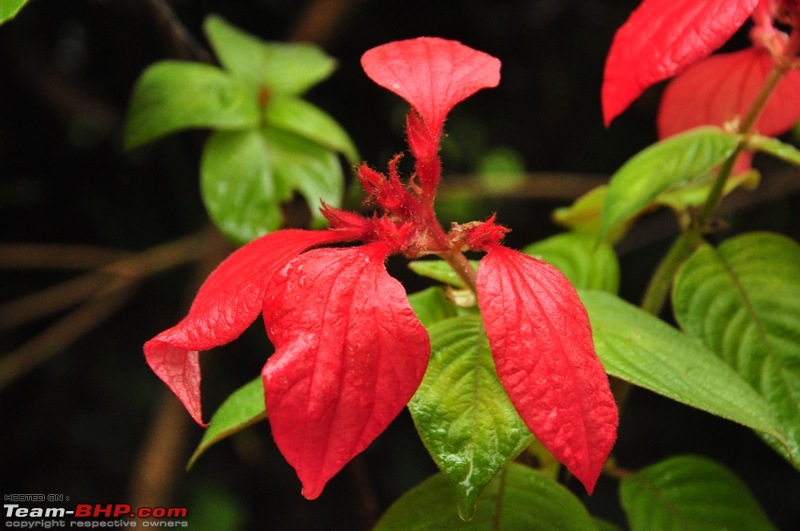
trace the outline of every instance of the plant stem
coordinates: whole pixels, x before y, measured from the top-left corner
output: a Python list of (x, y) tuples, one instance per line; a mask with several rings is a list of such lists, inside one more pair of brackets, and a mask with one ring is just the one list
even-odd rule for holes
[(658, 315), (663, 308), (675, 275), (680, 266), (700, 243), (714, 216), (722, 199), (725, 186), (746, 143), (745, 137), (751, 130), (769, 98), (791, 63), (777, 61), (751, 106), (743, 118), (739, 127), (739, 133), (742, 137), (734, 151), (723, 163), (704, 203), (694, 221), (686, 231), (677, 238), (656, 269), (647, 287), (640, 306), (651, 314)]

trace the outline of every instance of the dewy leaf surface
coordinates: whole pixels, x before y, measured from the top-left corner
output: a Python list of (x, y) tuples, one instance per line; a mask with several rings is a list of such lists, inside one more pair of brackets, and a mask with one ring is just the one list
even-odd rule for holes
[(437, 474), (408, 492), (391, 506), (375, 527), (375, 531), (414, 531), (447, 530), (482, 531), (489, 529), (500, 531), (541, 530), (584, 531), (597, 529), (591, 517), (579, 499), (563, 486), (533, 469), (511, 462), (487, 487), (480, 499), (474, 517), (468, 521), (461, 520), (455, 508), (451, 483), (443, 474)]
[(230, 130), (242, 130), (257, 125), (260, 117), (257, 101), (243, 83), (217, 68), (205, 64), (174, 61), (161, 61), (147, 68), (136, 82), (129, 106), (124, 138), (125, 148), (130, 149), (170, 133), (190, 128), (208, 128)]
[(255, 321), (261, 311), (267, 284), (272, 277), (284, 264), (309, 247), (352, 239), (350, 234), (331, 231), (282, 230), (262, 237), (235, 251), (212, 272), (200, 288), (186, 317), (175, 326), (159, 334), (144, 345), (146, 359), (151, 368), (168, 386), (182, 402), (196, 422), (203, 425), (200, 396), (200, 369), (198, 352), (225, 344), (236, 338)]
[(611, 294), (597, 291), (581, 291), (580, 294), (591, 319), (597, 352), (609, 374), (682, 403), (739, 423), (762, 432), (779, 435), (781, 428), (765, 400), (738, 374), (723, 362), (697, 339), (681, 332), (657, 318)]
[(766, 531), (774, 529), (767, 516), (742, 481), (732, 472), (716, 462), (698, 456), (676, 456), (660, 462), (623, 479), (620, 485), (621, 501), (629, 522), (631, 531), (644, 531), (732, 529), (747, 531)]
[(279, 228), (283, 221), (275, 186), (273, 171), (273, 162), (261, 135), (254, 128), (243, 131), (215, 131), (209, 138), (204, 148), (201, 163), (201, 190), (204, 203), (216, 226), (232, 241), (242, 244)]
[(361, 63), (366, 74), (376, 83), (406, 100), (421, 116), (431, 136), (438, 139), (446, 116), (455, 105), (481, 89), (498, 86), (500, 78), (500, 61), (488, 54), (475, 50), (456, 41), (430, 37), (422, 37), (388, 43), (369, 50), (362, 56)]
[(290, 201), (294, 190), (299, 191), (306, 200), (314, 220), (319, 223), (323, 223), (324, 219), (320, 211), (321, 200), (335, 208), (341, 204), (344, 191), (344, 180), (341, 163), (335, 153), (312, 141), (292, 133), (264, 126), (260, 132), (262, 136), (276, 182), (276, 191), (279, 201)]
[(769, 405), (771, 411), (779, 420), (790, 447), (770, 441), (778, 451), (787, 456), (796, 467), (800, 467), (800, 245), (781, 235), (766, 233), (750, 233), (727, 240), (717, 249), (704, 245), (678, 270), (673, 293), (673, 304), (678, 321), (684, 330), (700, 339), (756, 389)]
[(335, 120), (321, 109), (299, 98), (291, 96), (277, 96), (272, 98), (264, 111), (264, 120), (267, 125), (293, 133), (312, 141), (330, 150), (342, 153), (351, 165), (359, 164), (359, 156), (349, 136)]
[(495, 244), (480, 262), (477, 278), (478, 300), (499, 377), (511, 400), (523, 420), (539, 441), (583, 483), (587, 490), (591, 492), (615, 440), (618, 417), (616, 404), (610, 391), (607, 376), (594, 350), (589, 319), (583, 306), (570, 283), (555, 267), (513, 250)]
[(236, 390), (228, 397), (214, 414), (199, 444), (190, 459), (187, 468), (191, 468), (195, 461), (212, 445), (266, 418), (263, 384), (262, 378), (258, 377)]
[(510, 402), (497, 376), (485, 332), (479, 316), (461, 316), (441, 321), (429, 327), (431, 342), (431, 357), (424, 379), (408, 406), (421, 438), (439, 468), (452, 482), (457, 492), (459, 512), (465, 518), (471, 517), (481, 492), (503, 466), (521, 452), (533, 437)]
[(621, 224), (650, 206), (661, 193), (692, 184), (693, 180), (717, 166), (733, 153), (739, 140), (716, 127), (711, 126), (694, 129), (658, 142), (641, 151), (622, 166), (611, 178), (606, 194), (602, 215), (601, 236), (605, 237)]
[(698, 60), (708, 55), (727, 41), (743, 24), (754, 10), (760, 0), (644, 0), (617, 32), (614, 38), (606, 61), (602, 91), (602, 101), (604, 120), (607, 125), (644, 91), (650, 85), (673, 76)]
[(221, 64), (230, 73), (247, 84), (251, 90), (264, 88), (273, 93), (299, 95), (330, 76), (336, 66), (335, 60), (328, 56), (318, 47), (310, 44), (271, 42), (266, 42), (233, 26), (217, 15), (209, 15), (204, 22), (204, 29)]
[(409, 306), (402, 284), (388, 275), (383, 262), (391, 249), (380, 242), (359, 247), (316, 249), (293, 259), (271, 282), (263, 309), (267, 330), (276, 350), (263, 369), (266, 403), (275, 442), (286, 459), (296, 470), (303, 485), (303, 495), (310, 500), (319, 496), (326, 482), (379, 435), (406, 405), (421, 382), (429, 357), (430, 345), (428, 335)]

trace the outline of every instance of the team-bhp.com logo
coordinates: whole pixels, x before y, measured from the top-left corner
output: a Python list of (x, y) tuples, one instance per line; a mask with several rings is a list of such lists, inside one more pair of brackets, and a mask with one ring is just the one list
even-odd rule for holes
[(134, 510), (130, 504), (77, 504), (71, 509), (60, 507), (24, 507), (17, 503), (4, 503), (3, 507), (6, 520), (5, 528), (42, 529), (73, 527), (104, 528), (137, 527), (188, 527), (187, 517), (188, 513), (187, 507), (141, 507)]

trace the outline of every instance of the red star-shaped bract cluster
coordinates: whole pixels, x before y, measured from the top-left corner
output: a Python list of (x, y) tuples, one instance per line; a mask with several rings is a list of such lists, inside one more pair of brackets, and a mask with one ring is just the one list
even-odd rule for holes
[[(370, 78), (407, 100), (413, 106), (406, 121), (410, 150), (416, 161), (415, 174), (404, 184), (397, 171), (398, 157), (390, 161), (387, 176), (363, 164), (356, 172), (370, 199), (380, 209), (371, 218), (322, 205), (331, 228), (322, 231), (282, 230), (266, 235), (242, 247), (221, 263), (202, 285), (185, 319), (144, 344), (146, 360), (201, 425), (199, 352), (233, 341), (261, 314), (276, 352), (268, 358), (262, 372), (268, 416), (275, 442), (302, 482), (305, 498), (319, 497), (327, 481), (385, 430), (411, 398), (421, 382), (430, 354), (430, 338), (410, 307), (403, 286), (386, 272), (385, 261), (392, 253), (414, 258), (427, 253), (453, 259), (465, 248), (488, 252), (468, 281), (474, 287), (501, 382), (521, 417), (536, 436), (591, 492), (615, 440), (618, 413), (605, 373), (594, 351), (588, 317), (573, 287), (556, 268), (499, 244), (507, 230), (492, 219), (459, 226), (446, 233), (436, 220), (432, 202), (440, 179), (439, 145), (446, 116), (456, 104), (483, 88), (499, 84), (500, 61), (452, 40), (425, 37), (384, 44), (365, 53), (361, 62)], [(360, 240), (362, 245), (333, 248), (329, 245)]]

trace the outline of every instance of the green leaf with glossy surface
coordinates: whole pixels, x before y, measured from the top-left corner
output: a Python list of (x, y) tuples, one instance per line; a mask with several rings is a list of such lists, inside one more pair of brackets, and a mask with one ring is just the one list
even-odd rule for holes
[(138, 79), (132, 94), (125, 131), (125, 148), (130, 149), (170, 133), (191, 128), (207, 128), (231, 130), (238, 130), (256, 126), (260, 119), (260, 111), (256, 100), (242, 83), (219, 69), (205, 64), (174, 61), (161, 61), (147, 68)]
[(780, 437), (780, 425), (764, 399), (740, 376), (698, 340), (665, 323), (659, 319), (613, 295), (604, 292), (581, 290), (579, 294), (589, 314), (597, 353), (608, 374), (672, 399), (765, 433)]
[(460, 520), (454, 506), (455, 500), (451, 483), (441, 474), (437, 474), (408, 492), (390, 507), (377, 524), (374, 531), (426, 531), (430, 530), (511, 531), (527, 530), (534, 531), (579, 531), (596, 530), (597, 527), (581, 502), (566, 488), (532, 469), (511, 462), (487, 487), (480, 499), (474, 517), (468, 521)]
[(317, 107), (299, 98), (288, 96), (273, 97), (263, 112), (266, 125), (287, 131), (303, 137), (329, 149), (343, 154), (352, 165), (358, 164), (360, 160), (353, 142), (341, 126), (329, 115)]
[(191, 467), (202, 454), (212, 445), (266, 418), (266, 412), (262, 377), (258, 377), (232, 393), (223, 403), (213, 416), (197, 448), (190, 459), (187, 468)]
[(620, 273), (618, 260), (616, 254), (610, 245), (604, 242), (598, 243), (596, 238), (590, 235), (573, 232), (556, 235), (541, 241), (529, 245), (522, 249), (524, 253), (549, 263), (559, 269), (577, 289), (594, 289), (616, 293), (619, 287)]
[(497, 376), (487, 338), (479, 316), (462, 316), (441, 321), (429, 327), (431, 343), (431, 358), (423, 381), (408, 406), (421, 438), (440, 470), (451, 480), (457, 491), (459, 513), (468, 518), (472, 515), (475, 504), (481, 492), (503, 466), (521, 452), (532, 439), (532, 435), (520, 418), (507, 396)]
[(750, 530), (774, 530), (773, 526), (762, 509), (741, 480), (727, 468), (713, 461), (695, 456), (677, 456), (651, 466), (623, 479), (620, 486), (621, 501), (632, 531), (700, 531), (721, 529)]
[(727, 240), (718, 249), (705, 245), (698, 249), (677, 273), (673, 291), (673, 305), (678, 322), (687, 333), (699, 338), (725, 362), (732, 367), (761, 395), (781, 424), (790, 448), (767, 439), (798, 468), (800, 463), (800, 245), (781, 235), (766, 233), (750, 233)]
[(238, 132), (217, 131), (210, 136), (205, 146), (201, 162), (201, 191), (203, 200), (211, 218), (226, 237), (239, 244), (243, 244), (280, 227), (283, 219), (279, 203), (283, 199), (276, 194), (273, 170), (274, 162), (261, 134), (255, 129)]
[(2, 0), (0, 3), (0, 24), (12, 19), (16, 16), (22, 7), (26, 4), (28, 0)]
[(413, 310), (422, 324), (427, 328), (436, 323), (445, 319), (456, 316), (458, 312), (457, 307), (447, 300), (445, 291), (442, 287), (434, 286), (412, 294), (407, 297)]
[(344, 178), (340, 161), (334, 153), (316, 143), (291, 133), (266, 127), (261, 130), (276, 181), (276, 192), (279, 200), (284, 201), (291, 199), (292, 193), (296, 190), (305, 197), (313, 218), (317, 225), (324, 224), (325, 220), (320, 211), (321, 201), (336, 207), (340, 206), (344, 190)]
[[(465, 285), (461, 278), (446, 261), (439, 259), (428, 259), (426, 260), (417, 260), (409, 262), (408, 267), (417, 274), (443, 283), (452, 286), (464, 289)], [(475, 260), (469, 260), (473, 269), (477, 270), (479, 261)]]
[(800, 149), (790, 144), (785, 143), (776, 138), (758, 135), (753, 135), (747, 138), (747, 148), (771, 155), (793, 165), (800, 166)]
[(252, 88), (266, 87), (271, 93), (292, 94), (300, 94), (330, 76), (336, 66), (335, 60), (328, 56), (317, 46), (308, 44), (273, 42), (266, 42), (233, 26), (217, 15), (210, 15), (205, 19), (204, 29), (219, 60), (225, 69), (238, 78), (244, 81)]
[(621, 224), (638, 214), (652, 204), (654, 199), (664, 192), (688, 185), (696, 178), (708, 172), (721, 163), (734, 152), (739, 141), (737, 137), (726, 133), (721, 129), (709, 126), (690, 130), (663, 140), (641, 151), (627, 162), (611, 177), (603, 208), (600, 236), (605, 237)]

